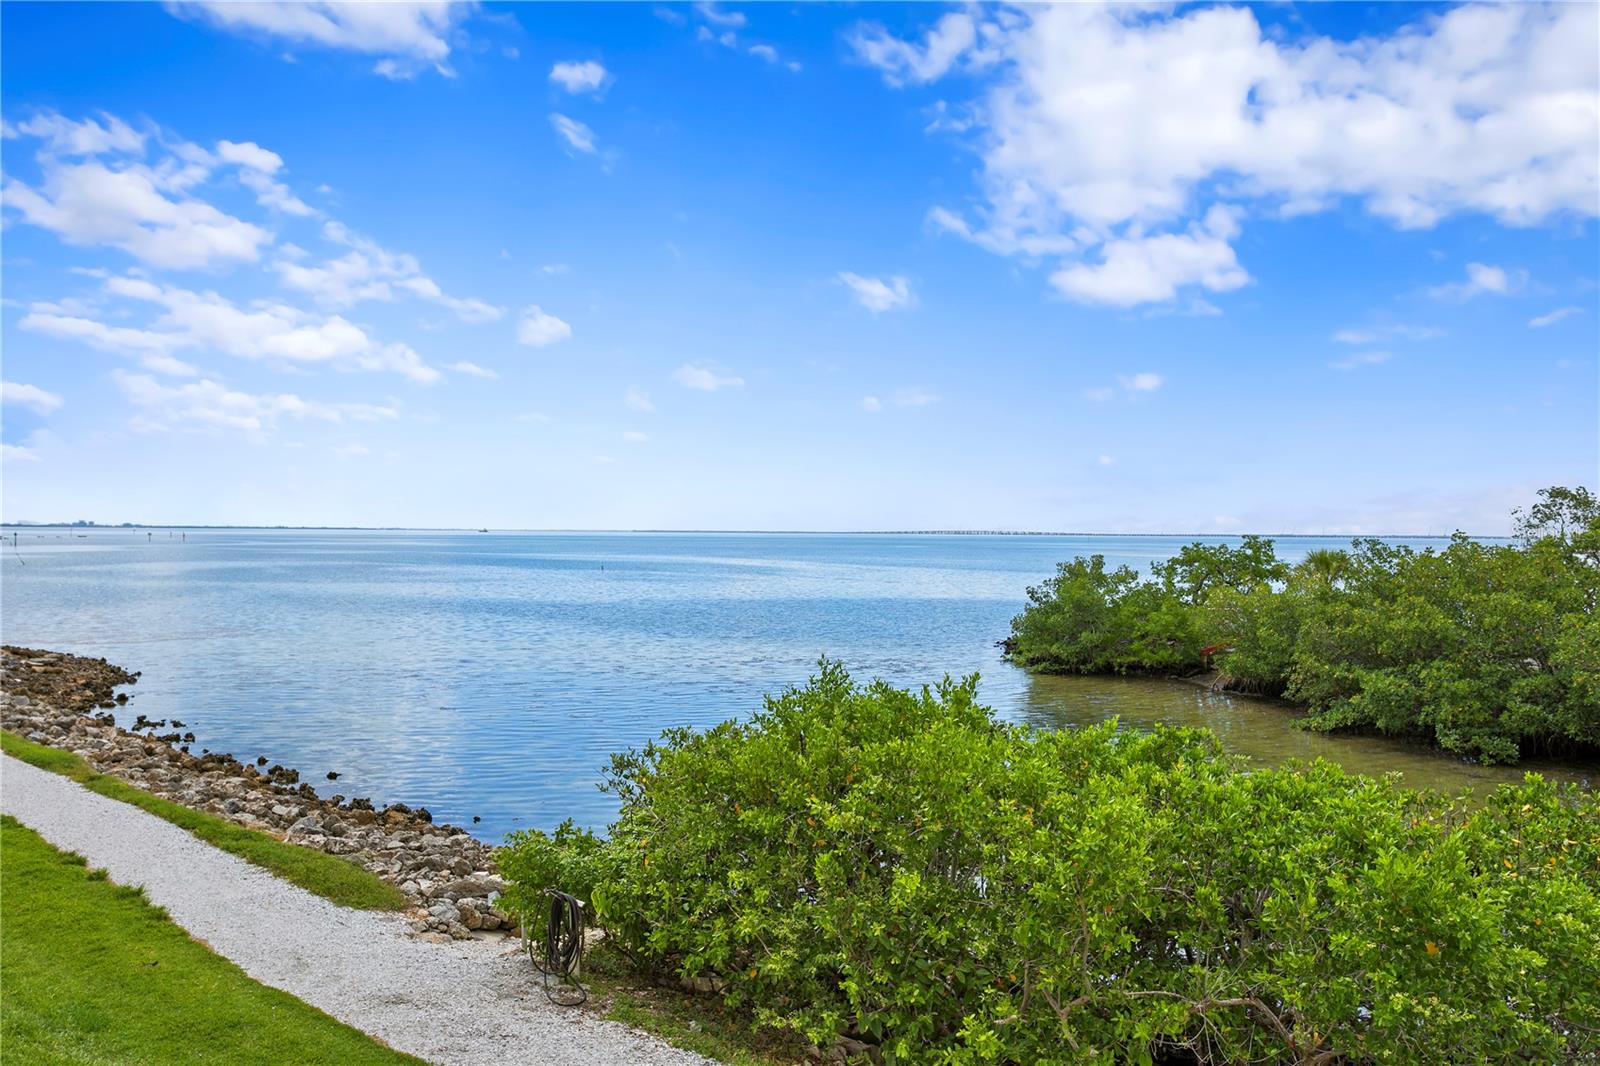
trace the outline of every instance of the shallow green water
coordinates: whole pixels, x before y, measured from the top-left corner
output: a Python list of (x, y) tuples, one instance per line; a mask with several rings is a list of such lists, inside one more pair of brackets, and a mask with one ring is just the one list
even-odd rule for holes
[(1298, 727), (1299, 710), (1283, 702), (1215, 693), (1197, 685), (1157, 679), (1028, 675), (1023, 715), (1032, 724), (1049, 727), (1089, 725), (1115, 715), (1131, 729), (1161, 724), (1209, 728), (1218, 734), (1227, 750), (1262, 765), (1278, 765), (1289, 759), (1309, 760), (1322, 757), (1355, 771), (1375, 775), (1400, 773), (1406, 786), (1454, 791), (1467, 786), (1479, 789), (1521, 779), (1525, 772), (1536, 771), (1552, 779), (1577, 781), (1592, 787), (1597, 769), (1573, 760), (1525, 760), (1517, 766), (1484, 766), (1455, 759), (1429, 748), (1388, 738), (1322, 734)]

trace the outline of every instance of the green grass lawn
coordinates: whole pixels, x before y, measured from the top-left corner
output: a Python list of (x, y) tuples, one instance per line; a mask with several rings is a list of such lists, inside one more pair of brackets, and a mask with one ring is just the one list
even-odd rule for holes
[(404, 910), (407, 901), (398, 889), (344, 858), (284, 842), (216, 816), (188, 808), (138, 788), (115, 776), (99, 773), (77, 754), (32, 742), (13, 733), (0, 731), (0, 750), (41, 769), (66, 776), (98, 794), (133, 805), (177, 825), (201, 839), (339, 905), (368, 910)]
[(142, 889), (115, 886), (78, 856), (60, 852), (11, 817), (0, 818), (0, 1053), (7, 1064), (196, 1063), (263, 1064), (417, 1064), (420, 1060), (393, 1051), (284, 992), (256, 983), (234, 964), (196, 942), (145, 899)]

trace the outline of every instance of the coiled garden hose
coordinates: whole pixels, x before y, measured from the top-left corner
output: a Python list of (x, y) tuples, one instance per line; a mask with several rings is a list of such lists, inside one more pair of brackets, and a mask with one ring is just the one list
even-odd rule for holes
[(543, 976), (543, 989), (547, 999), (554, 1004), (564, 1006), (578, 1006), (587, 1000), (587, 991), (578, 979), (584, 947), (584, 903), (571, 895), (548, 888), (545, 892), (550, 902), (541, 940), (536, 940), (532, 931), (532, 923), (525, 918), (522, 925), (524, 947), (533, 963)]

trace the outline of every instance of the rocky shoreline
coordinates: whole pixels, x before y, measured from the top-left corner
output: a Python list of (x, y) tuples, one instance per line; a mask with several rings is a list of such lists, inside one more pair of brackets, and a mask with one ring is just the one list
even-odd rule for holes
[(491, 848), (459, 827), (434, 823), (429, 811), (396, 803), (380, 809), (364, 798), (321, 797), (291, 769), (242, 762), (227, 753), (189, 754), (188, 745), (195, 739), (178, 720), (149, 721), (140, 716), (133, 731), (118, 727), (107, 710), (127, 701), (115, 688), (136, 682), (138, 676), (104, 660), (5, 645), (0, 651), (0, 727), (40, 744), (74, 752), (99, 771), (183, 805), (215, 815), (295, 844), (346, 858), (398, 888), (408, 901), (412, 932), (424, 939), (438, 941), (517, 933), (516, 920), (495, 905), (506, 884), (498, 875)]

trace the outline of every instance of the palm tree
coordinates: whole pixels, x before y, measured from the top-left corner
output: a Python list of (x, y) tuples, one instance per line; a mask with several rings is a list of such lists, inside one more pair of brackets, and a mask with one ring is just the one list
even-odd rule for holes
[(1341, 549), (1314, 549), (1297, 565), (1297, 572), (1315, 586), (1322, 588), (1334, 588), (1349, 575), (1351, 562), (1349, 553)]

